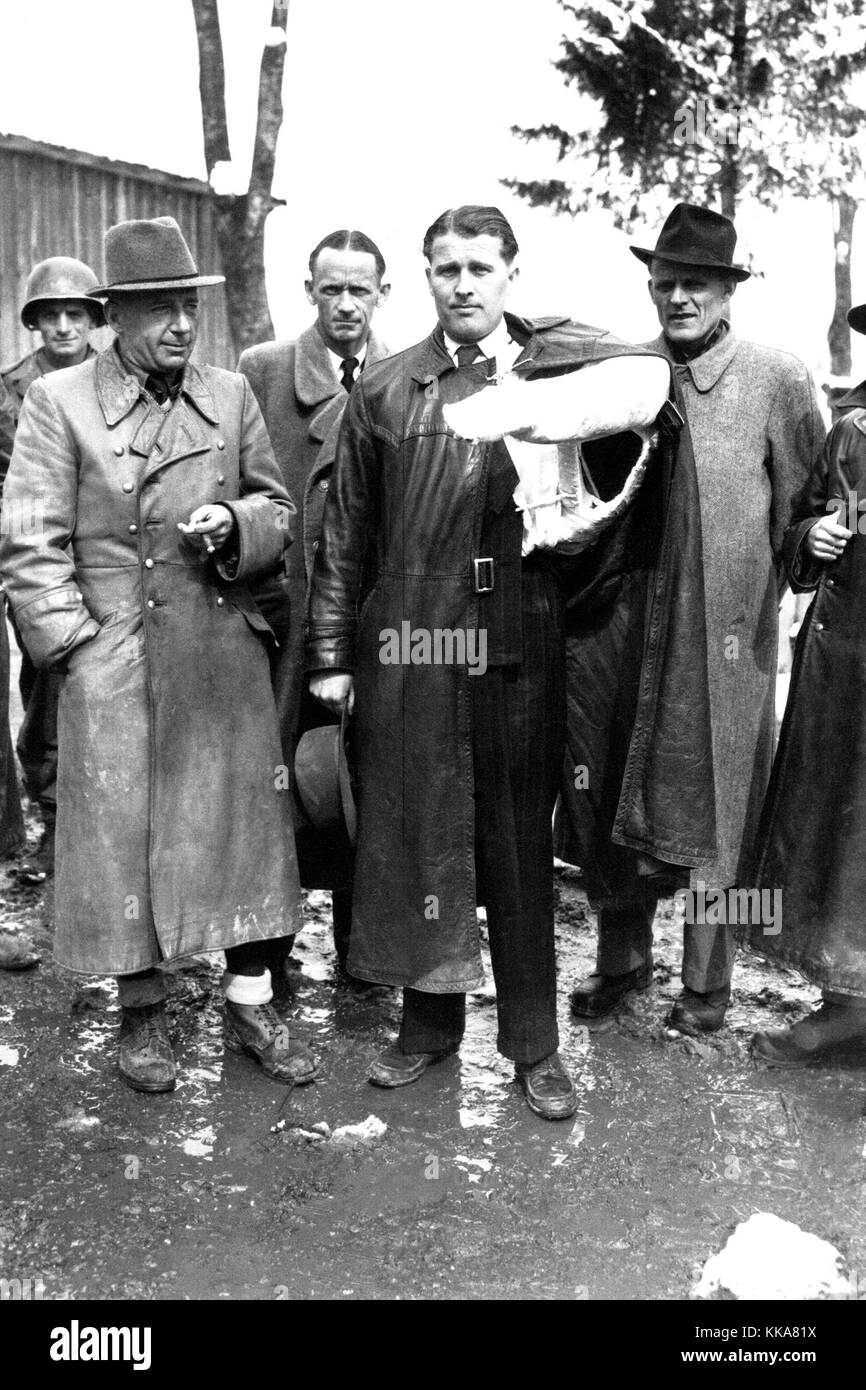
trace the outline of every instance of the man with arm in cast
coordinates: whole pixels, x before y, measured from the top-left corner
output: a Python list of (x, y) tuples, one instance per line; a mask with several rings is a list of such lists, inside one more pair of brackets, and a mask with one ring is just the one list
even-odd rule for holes
[(117, 342), (93, 359), (33, 383), (23, 407), (7, 484), (7, 506), (39, 516), (39, 525), (9, 529), (0, 548), (0, 568), (27, 647), (38, 668), (64, 667), (59, 713), (56, 959), (72, 971), (119, 976), (121, 1077), (137, 1091), (172, 1090), (176, 1070), (165, 1019), (162, 962), (204, 951), (226, 950), (226, 1044), (251, 1056), (278, 1081), (311, 1081), (316, 1066), (273, 1009), (263, 943), (295, 931), (301, 914), (288, 800), (274, 779), (281, 755), (265, 645), (273, 636), (250, 596), (248, 581), (280, 565), (294, 509), (280, 478), (255, 398), (242, 376), (190, 362), (199, 319), (198, 289), (222, 282), (222, 276), (200, 275), (178, 225), (170, 218), (119, 223), (105, 235), (106, 284), (92, 291), (104, 298)]
[[(465, 994), (482, 982), (476, 904), (486, 905), (499, 1020), (498, 1049), (513, 1061), (529, 1106), (547, 1119), (573, 1115), (577, 1097), (557, 1050), (551, 818), (564, 756), (564, 651), (561, 583), (550, 553), (538, 549), (535, 504), (557, 510), (557, 455), (533, 442), (476, 444), (449, 429), (448, 408), (494, 383), (503, 373), (525, 378), (509, 432), (535, 440), (560, 436), (530, 429), (536, 377), (569, 371), (566, 433), (585, 437), (651, 427), (668, 394), (668, 364), (561, 317), (535, 323), (503, 313), (518, 271), (515, 235), (498, 208), (467, 206), (443, 212), (425, 235), (424, 252), (438, 324), (426, 340), (363, 373), (344, 416), (311, 591), (307, 645), (312, 692), (334, 710), (352, 707), (358, 795), (358, 831), (349, 968), (357, 977), (404, 988), (400, 1038), (377, 1059), (369, 1080), (387, 1088), (415, 1082), (430, 1064), (456, 1052), (464, 1030)], [(455, 644), (436, 656), (437, 633)], [(454, 429), (477, 434), (454, 416)]]
[[(365, 368), (389, 355), (385, 347), (372, 331), (373, 312), (389, 297), (385, 261), (377, 245), (363, 231), (342, 229), (324, 236), (310, 254), (306, 293), (317, 319), (297, 340), (262, 344), (244, 351), (237, 369), (247, 377), (257, 398), (287, 490), (302, 509), (297, 543), (287, 552), (285, 573), (255, 587), (255, 597), (279, 639), (272, 672), (285, 764), (292, 768), (297, 740), (305, 728), (322, 721), (322, 708), (305, 693), (303, 635), (310, 565), (317, 546), (341, 419), (352, 388)], [(335, 943), (340, 964), (345, 967), (351, 917), (351, 889), (339, 888), (332, 893)]]

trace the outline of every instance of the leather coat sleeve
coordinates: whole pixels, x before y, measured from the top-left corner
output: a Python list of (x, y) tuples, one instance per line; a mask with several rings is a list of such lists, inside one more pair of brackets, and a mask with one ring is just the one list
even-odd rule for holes
[(368, 542), (378, 491), (378, 452), (365, 401), (363, 382), (359, 382), (349, 399), (340, 428), (333, 473), (325, 507), (323, 528), (313, 571), (306, 634), (307, 671), (313, 672), (325, 670), (354, 670), (359, 601)]
[(75, 578), (74, 564), (68, 549), (75, 527), (79, 461), (76, 447), (43, 382), (38, 379), (30, 388), (21, 411), (12, 458), (4, 493), (2, 539), (0, 543), (0, 573), (14, 610), (23, 641), (36, 667), (46, 667), (65, 660), (73, 649), (96, 635), (100, 626), (86, 608)]
[(272, 450), (262, 414), (249, 383), (244, 379), (239, 469), (240, 477), (240, 498), (223, 503), (232, 513), (237, 529), (232, 541), (232, 558), (216, 562), (223, 580), (244, 582), (278, 565), (287, 546), (291, 543), (296, 507), (286, 490)]
[(804, 499), (809, 495), (816, 461), (820, 460), (826, 433), (811, 375), (805, 366), (798, 364), (799, 372), (794, 378), (787, 374), (781, 382), (769, 414), (767, 425), (768, 450), (767, 465), (771, 480), (770, 537), (780, 588), (784, 581), (786, 532), (795, 516), (803, 516)]
[(791, 589), (795, 592), (810, 592), (816, 589), (827, 564), (810, 556), (805, 549), (805, 539), (815, 522), (828, 514), (827, 503), (831, 491), (840, 494), (846, 503), (842, 488), (830, 486), (831, 466), (839, 463), (839, 455), (844, 453), (844, 442), (850, 438), (850, 416), (837, 422), (826, 439), (823, 450), (814, 463), (807, 485), (798, 500), (792, 523), (785, 531), (783, 546), (783, 556)]

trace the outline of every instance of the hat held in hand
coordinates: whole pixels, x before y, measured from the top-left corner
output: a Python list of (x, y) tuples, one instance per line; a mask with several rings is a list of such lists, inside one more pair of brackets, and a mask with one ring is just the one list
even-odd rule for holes
[(750, 277), (750, 271), (732, 262), (737, 239), (734, 223), (727, 217), (703, 207), (679, 202), (666, 219), (654, 249), (630, 246), (631, 253), (648, 266), (654, 260), (658, 260), (693, 266), (741, 281)]
[(173, 218), (167, 217), (120, 222), (107, 230), (104, 240), (106, 283), (89, 291), (90, 297), (98, 298), (115, 293), (129, 293), (168, 289), (188, 289), (212, 286), (225, 282), (223, 275), (201, 275), (179, 226)]
[(304, 813), (315, 830), (328, 831), (343, 827), (351, 844), (356, 843), (357, 815), (347, 752), (348, 716), (344, 711), (340, 724), (330, 724), (308, 730), (300, 739), (295, 753), (294, 766), (297, 795)]

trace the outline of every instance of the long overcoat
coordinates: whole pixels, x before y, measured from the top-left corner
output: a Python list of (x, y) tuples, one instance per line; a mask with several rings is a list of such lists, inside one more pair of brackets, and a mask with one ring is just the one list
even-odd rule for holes
[[(308, 668), (352, 671), (355, 679), (354, 737), (358, 791), (358, 832), (349, 969), (363, 978), (446, 993), (474, 988), (482, 977), (477, 929), (470, 675), (466, 664), (382, 661), (387, 633), (475, 631), (478, 619), (473, 564), (479, 545), (491, 451), (455, 437), (443, 421), (442, 406), (465, 390), (438, 328), (428, 339), (364, 373), (344, 416), (311, 593), (308, 633)], [(621, 808), (622, 834), (650, 851), (710, 855), (715, 845), (705, 808), (712, 800), (704, 664), (694, 662), (702, 637), (692, 621), (703, 622), (703, 592), (675, 581), (700, 530), (694, 524), (679, 547), (668, 543), (658, 573), (639, 724)], [(608, 357), (642, 351), (563, 318), (531, 322), (506, 315), (511, 336), (525, 345), (513, 370), (529, 377), (572, 370)], [(597, 567), (577, 565), (577, 582), (604, 584)]]
[[(766, 935), (762, 926), (751, 930), (751, 945), (763, 954), (800, 969), (810, 980), (830, 991), (866, 996), (866, 734), (866, 511), (856, 511), (866, 498), (866, 409), (856, 408), (834, 425), (795, 522), (786, 533), (785, 552), (792, 588), (799, 592), (816, 592), (798, 636), (787, 707), (759, 834), (756, 885), (764, 891), (781, 890), (781, 931)], [(804, 552), (805, 535), (819, 516), (825, 515), (830, 498), (844, 506), (841, 522), (855, 532), (838, 561), (826, 564), (814, 561)]]
[[(0, 566), (24, 641), (36, 666), (66, 665), (60, 709), (55, 952), (61, 964), (88, 973), (132, 973), (165, 959), (293, 933), (299, 926), (299, 892), (287, 793), (265, 647), (272, 635), (248, 591), (247, 580), (280, 564), (294, 509), (280, 478), (255, 398), (242, 376), (212, 368), (186, 366), (181, 393), (168, 411), (147, 396), (113, 347), (82, 365), (34, 382), (23, 406), (6, 491)], [(213, 501), (226, 504), (235, 519), (234, 553), (210, 557), (177, 529), (194, 508)]]
[[(771, 770), (775, 736), (775, 692), (778, 650), (778, 605), (784, 583), (783, 538), (823, 444), (826, 433), (811, 375), (802, 362), (785, 352), (740, 340), (730, 328), (718, 343), (693, 361), (675, 367), (687, 414), (699, 484), (718, 849), (716, 860), (695, 875), (715, 890), (746, 883), (757, 826)], [(649, 345), (664, 351), (663, 337)]]
[[(285, 573), (255, 587), (256, 600), (275, 631), (280, 643), (274, 669), (274, 686), (285, 759), (291, 764), (298, 728), (304, 677), (304, 624), (309, 577), (308, 563), (318, 541), (340, 421), (349, 397), (337, 375), (318, 327), (314, 323), (295, 340), (260, 344), (242, 352), (237, 369), (247, 377), (259, 403), (287, 491), (301, 509), (297, 542), (287, 551)], [(388, 350), (373, 333), (368, 339), (364, 369), (388, 356)]]

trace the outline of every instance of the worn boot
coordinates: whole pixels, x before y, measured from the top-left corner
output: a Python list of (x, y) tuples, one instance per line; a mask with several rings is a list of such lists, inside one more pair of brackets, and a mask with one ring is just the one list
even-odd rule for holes
[(571, 1012), (577, 1018), (603, 1018), (614, 1012), (627, 995), (633, 992), (645, 992), (653, 983), (653, 965), (651, 961), (625, 974), (617, 975), (592, 974), (574, 988), (570, 995)]
[(118, 1066), (121, 1077), (130, 1087), (138, 1091), (150, 1093), (168, 1092), (174, 1089), (176, 1081), (176, 1067), (166, 1023), (164, 1004), (160, 1003), (134, 1008), (122, 1008)]
[(37, 850), (22, 861), (19, 872), (22, 877), (38, 883), (53, 876), (55, 855), (55, 819), (46, 817)]
[(697, 1036), (718, 1031), (723, 1026), (732, 991), (729, 985), (716, 990), (700, 993), (684, 988), (674, 1003), (667, 1021), (670, 1027), (691, 1036)]
[(788, 1068), (802, 1068), (847, 1053), (862, 1053), (866, 1060), (866, 1008), (846, 1005), (825, 1000), (817, 1010), (789, 1028), (768, 1030), (756, 1033), (751, 1042), (752, 1053), (755, 1058), (772, 1066)]
[(318, 1066), (310, 1050), (301, 1042), (290, 1035), (288, 1028), (271, 1003), (253, 1005), (239, 1004), (227, 999), (225, 1003), (224, 1036), (226, 1047), (233, 1051), (246, 1054), (258, 1062), (266, 1074), (281, 1082), (291, 1085), (303, 1085), (313, 1081), (318, 1073)]

